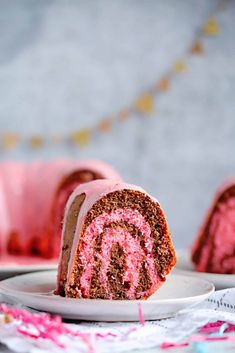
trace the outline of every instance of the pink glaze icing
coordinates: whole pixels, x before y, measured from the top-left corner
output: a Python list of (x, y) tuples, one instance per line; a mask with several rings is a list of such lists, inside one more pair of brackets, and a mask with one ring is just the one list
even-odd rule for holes
[[(55, 234), (55, 245), (53, 250), (55, 255), (59, 254), (61, 239), (61, 226), (60, 222), (55, 225), (55, 219), (60, 219), (62, 220), (65, 206), (69, 196), (72, 192), (77, 185), (78, 187), (77, 181), (72, 184), (68, 185), (61, 191), (56, 199), (54, 198), (59, 186), (61, 181), (70, 175), (77, 171), (88, 171), (93, 172), (99, 174), (102, 178), (107, 179), (105, 178), (113, 179), (122, 180), (119, 174), (109, 165), (103, 162), (99, 161), (91, 160), (86, 161), (76, 162), (66, 161), (58, 161), (60, 165), (60, 168), (62, 175), (53, 185), (53, 193), (49, 203), (50, 207), (49, 212), (48, 210), (47, 215), (52, 216), (50, 212), (52, 210), (52, 206), (56, 201), (56, 213), (53, 214), (53, 218), (46, 223), (47, 225), (50, 221), (49, 230), (45, 228), (45, 234), (48, 230), (50, 234)], [(52, 181), (54, 180), (52, 176)]]
[[(113, 178), (121, 180), (120, 176), (116, 172), (112, 167), (103, 162), (91, 160), (89, 161), (55, 160), (57, 161), (28, 163), (18, 162), (4, 162), (0, 164), (0, 215), (1, 219), (0, 226), (0, 256), (7, 256), (7, 245), (10, 233), (14, 231), (19, 234), (21, 246), (23, 253), (22, 255), (27, 255), (28, 244), (32, 238), (43, 239), (47, 231), (48, 223), (56, 192), (62, 180), (75, 171), (86, 170), (98, 173), (104, 178)], [(59, 243), (61, 239), (57, 239)]]
[(46, 268), (51, 266), (52, 265), (57, 265), (57, 260), (55, 259), (47, 259), (36, 256), (27, 256), (9, 255), (5, 255), (0, 257), (0, 268), (4, 268), (11, 269), (14, 273), (14, 269), (18, 266), (24, 267), (25, 266), (33, 266), (37, 265), (40, 269), (40, 267), (44, 268), (45, 264)]
[(1, 216), (0, 239), (0, 253), (4, 253), (4, 255), (7, 251), (6, 246), (6, 235), (8, 231), (9, 227), (10, 220), (9, 219), (9, 213), (7, 212), (6, 201), (6, 196), (4, 192), (4, 186), (0, 177), (0, 204)]
[[(199, 237), (203, 234), (208, 223), (210, 222), (209, 235), (207, 239), (208, 241), (204, 244), (200, 255), (200, 259), (196, 267), (198, 271), (202, 272), (206, 270), (207, 263), (210, 262), (213, 272), (222, 273), (235, 273), (235, 198), (231, 198), (226, 202), (221, 203), (215, 211), (215, 207), (218, 203), (218, 201), (222, 194), (230, 187), (234, 185), (235, 180), (230, 181), (225, 183), (218, 191), (211, 208), (208, 212), (206, 219), (201, 228), (197, 239), (193, 248), (193, 252), (197, 247)], [(211, 237), (214, 239), (213, 246), (214, 246), (212, 259), (211, 254), (212, 245), (209, 241)]]
[(214, 255), (212, 259), (211, 258), (213, 267), (216, 272), (221, 272), (221, 262), (222, 264), (222, 271), (229, 272), (235, 272), (235, 253), (234, 255), (235, 247), (235, 198), (231, 198), (227, 203), (223, 203), (219, 209), (213, 217), (211, 225), (212, 230), (210, 231), (214, 236), (214, 247), (215, 245)]
[(2, 202), (0, 205), (1, 209), (0, 210), (1, 220), (0, 224), (1, 242), (1, 251), (2, 253), (6, 252), (6, 238), (11, 231), (19, 231), (22, 235), (22, 245), (23, 247), (26, 239), (25, 230), (25, 224), (23, 220), (23, 216), (24, 190), (23, 186), (26, 175), (26, 163), (16, 163), (6, 162), (2, 164), (0, 170), (0, 176), (2, 192), (1, 198)]
[[(150, 237), (151, 232), (149, 226), (142, 216), (137, 210), (125, 209), (119, 209), (108, 214), (103, 214), (94, 220), (85, 231), (84, 238), (86, 250), (81, 254), (81, 259), (84, 266), (84, 271), (81, 278), (82, 286), (85, 296), (89, 296), (89, 281), (91, 277), (92, 269), (92, 261), (93, 252), (92, 248), (95, 240), (95, 236), (102, 233), (104, 225), (112, 221), (125, 220), (139, 228), (145, 238), (147, 250), (146, 264), (154, 282), (154, 287), (161, 285), (161, 281), (155, 272), (153, 263), (153, 259), (151, 255), (152, 247), (152, 241)], [(64, 233), (66, 225), (66, 221), (69, 210), (76, 196), (85, 193), (86, 197), (80, 209), (69, 261), (68, 265), (67, 276), (72, 284), (74, 280), (72, 276), (72, 269), (76, 251), (80, 235), (83, 228), (83, 223), (88, 212), (93, 205), (102, 197), (112, 192), (126, 189), (139, 191), (148, 196), (159, 205), (158, 201), (149, 195), (141, 188), (137, 186), (124, 183), (116, 182), (112, 180), (98, 180), (80, 185), (73, 193), (70, 197), (66, 206), (62, 235)], [(111, 246), (116, 242), (123, 244), (126, 243), (127, 259), (127, 270), (124, 278), (128, 279), (131, 272), (135, 272), (132, 268), (138, 268), (143, 255), (138, 243), (132, 238), (128, 232), (120, 231), (115, 231), (110, 229), (104, 237), (104, 242), (102, 250), (103, 254), (103, 262), (100, 276), (102, 277), (104, 285), (107, 287), (107, 283), (106, 270), (109, 263)], [(129, 293), (130, 298), (132, 298), (137, 281), (136, 275), (132, 273), (131, 286)], [(62, 237), (61, 249), (58, 272), (58, 286), (61, 260), (63, 243)], [(108, 245), (106, 239), (110, 238), (112, 234), (112, 244)], [(138, 253), (136, 260), (133, 260), (133, 253)], [(136, 265), (131, 264), (132, 259)]]

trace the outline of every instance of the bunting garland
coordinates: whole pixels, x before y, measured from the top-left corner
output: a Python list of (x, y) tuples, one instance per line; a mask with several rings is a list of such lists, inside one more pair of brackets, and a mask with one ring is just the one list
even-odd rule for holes
[(79, 145), (80, 147), (84, 147), (89, 144), (91, 135), (91, 133), (89, 129), (83, 129), (85, 130), (76, 131), (71, 134), (71, 138), (72, 142), (76, 145)]
[(107, 133), (111, 132), (112, 128), (112, 120), (108, 118), (101, 120), (97, 126), (98, 130), (103, 133)]
[[(170, 68), (168, 73), (164, 76), (145, 92), (144, 92), (128, 107), (121, 109), (120, 112), (111, 117), (101, 119), (96, 125), (75, 131), (73, 131), (68, 135), (47, 136), (46, 138), (41, 135), (35, 135), (27, 137), (23, 137), (13, 132), (8, 132), (0, 134), (0, 146), (3, 150), (8, 151), (14, 148), (20, 143), (25, 142), (32, 149), (36, 150), (42, 148), (45, 144), (46, 139), (50, 144), (55, 145), (61, 144), (69, 142), (73, 145), (81, 148), (85, 148), (91, 143), (93, 136), (93, 132), (104, 134), (108, 134), (112, 132), (114, 123), (123, 124), (137, 113), (138, 116), (147, 117), (152, 115), (156, 112), (155, 103), (155, 99), (159, 93), (165, 93), (170, 90), (174, 76), (184, 74), (188, 71), (187, 60), (191, 55), (201, 55), (205, 53), (203, 42), (203, 37), (214, 37), (220, 34), (221, 30), (219, 24), (215, 16), (211, 17), (201, 26), (201, 29), (196, 37), (181, 59), (176, 60)], [(222, 0), (217, 9), (216, 14), (223, 10), (224, 10), (227, 0)]]
[(171, 85), (170, 80), (165, 78), (166, 79), (162, 79), (158, 82), (157, 82), (156, 86), (155, 86), (157, 90), (164, 92), (167, 92), (171, 87)]
[(173, 69), (175, 73), (185, 73), (183, 72), (187, 71), (187, 67), (186, 62), (182, 61), (184, 60), (180, 60), (174, 63), (176, 64), (173, 65)]
[(196, 40), (193, 44), (191, 48), (190, 53), (193, 54), (199, 55), (204, 53), (204, 48), (202, 42), (200, 40)]
[(129, 118), (131, 113), (130, 110), (126, 109), (127, 110), (123, 109), (125, 110), (120, 111), (118, 115), (118, 119), (120, 122), (124, 122), (125, 121)]
[(220, 33), (220, 29), (218, 24), (216, 20), (217, 19), (211, 18), (206, 22), (202, 29), (204, 33), (205, 34), (211, 36), (211, 35), (214, 36), (218, 35)]
[(11, 149), (18, 143), (19, 139), (18, 135), (13, 133), (5, 133), (4, 135), (3, 133), (2, 140), (2, 144), (4, 149), (7, 150)]
[(144, 114), (142, 115), (147, 115), (153, 113), (154, 109), (154, 99), (153, 95), (146, 93), (145, 93), (137, 99), (134, 105), (135, 108), (137, 112)]
[(36, 136), (32, 136), (29, 140), (29, 143), (32, 149), (37, 149), (42, 147), (44, 143), (43, 137), (42, 137), (38, 135), (34, 135)]

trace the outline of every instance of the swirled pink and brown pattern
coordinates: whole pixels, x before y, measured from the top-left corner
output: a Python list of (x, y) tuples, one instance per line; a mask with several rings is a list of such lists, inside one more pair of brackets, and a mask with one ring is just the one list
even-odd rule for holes
[(165, 216), (158, 202), (141, 189), (137, 187), (122, 183), (101, 180), (92, 182), (79, 186), (70, 198), (66, 208), (63, 232), (63, 237), (58, 275), (57, 293), (68, 297), (83, 298), (122, 299), (136, 299), (147, 298), (157, 290), (164, 282), (168, 274), (175, 263), (175, 255)]

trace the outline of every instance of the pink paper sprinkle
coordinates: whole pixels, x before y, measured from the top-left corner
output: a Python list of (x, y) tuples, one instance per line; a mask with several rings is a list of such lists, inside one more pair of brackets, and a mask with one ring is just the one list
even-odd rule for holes
[(189, 343), (187, 342), (177, 343), (163, 342), (160, 346), (161, 349), (177, 348), (181, 347), (185, 347), (189, 345)]
[(139, 321), (142, 326), (146, 325), (145, 324), (144, 316), (143, 313), (141, 303), (138, 303), (138, 311)]
[(218, 335), (208, 335), (194, 334), (189, 337), (188, 342), (175, 343), (167, 342), (163, 342), (160, 347), (160, 348), (165, 349), (181, 347), (188, 346), (190, 342), (199, 342), (218, 341), (222, 341), (227, 340), (225, 341), (235, 342), (235, 337), (233, 336), (224, 336), (223, 334), (224, 332), (228, 332), (235, 331), (235, 325), (221, 321), (217, 321), (212, 323), (208, 323), (198, 330), (199, 333), (218, 333)]
[(20, 328), (18, 328), (17, 331), (18, 332), (24, 336), (29, 337), (35, 339), (43, 338), (48, 339), (49, 339), (54, 342), (57, 346), (61, 348), (65, 348), (64, 344), (60, 343), (58, 339), (55, 337), (54, 336), (52, 340), (52, 337), (46, 334), (40, 333), (39, 335), (33, 334), (28, 331), (24, 330)]
[(123, 335), (121, 339), (123, 341), (125, 341), (131, 333), (137, 331), (138, 328), (134, 326), (133, 327), (129, 327), (131, 328), (125, 333)]
[(216, 336), (212, 337), (208, 336), (210, 337), (206, 337), (206, 341), (216, 341), (227, 340), (228, 338), (228, 336)]
[(191, 341), (195, 342), (212, 341), (216, 341), (227, 340), (227, 337), (229, 336), (210, 336), (200, 335), (194, 334), (196, 335), (191, 335), (189, 339)]
[[(79, 338), (86, 346), (88, 350), (88, 353), (94, 353), (94, 349), (90, 341), (91, 339), (91, 334), (76, 332), (68, 328), (67, 325), (63, 324), (61, 317), (57, 316), (51, 316), (45, 313), (41, 314), (31, 313), (25, 310), (20, 309), (12, 307), (9, 307), (4, 304), (0, 305), (0, 311), (6, 314), (11, 315), (14, 319), (19, 321), (25, 325), (22, 327), (18, 327), (17, 330), (22, 335), (29, 337), (33, 339), (47, 339), (51, 341), (60, 348), (65, 346), (60, 342), (60, 338), (62, 334), (68, 335)], [(31, 329), (30, 328), (34, 327), (36, 329), (36, 333), (32, 334)]]
[(86, 353), (95, 353), (95, 350), (91, 343), (90, 339), (90, 335), (85, 335), (83, 338), (83, 342), (86, 343), (88, 350), (88, 352)]
[(113, 333), (109, 332), (104, 334), (100, 333), (95, 333), (95, 336), (98, 338), (106, 338), (113, 337), (117, 337), (117, 335)]
[[(212, 333), (217, 332), (224, 323), (223, 321), (215, 321), (217, 322), (209, 323), (207, 324), (202, 327), (197, 331), (200, 333)], [(225, 330), (225, 332), (230, 332), (235, 331), (235, 325), (231, 324), (232, 323), (227, 323), (228, 327)]]

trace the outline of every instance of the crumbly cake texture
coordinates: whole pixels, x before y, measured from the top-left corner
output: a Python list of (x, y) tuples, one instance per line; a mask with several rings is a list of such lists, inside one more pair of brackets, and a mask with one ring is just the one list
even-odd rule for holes
[(204, 272), (228, 274), (235, 274), (235, 180), (230, 180), (223, 185), (217, 192), (211, 207), (208, 212), (194, 243), (192, 249), (192, 260), (197, 271)]
[(62, 296), (75, 298), (108, 299), (146, 299), (158, 289), (166, 280), (166, 275), (170, 272), (176, 261), (175, 253), (172, 243), (166, 219), (160, 204), (139, 187), (122, 183), (117, 183), (107, 180), (97, 180), (80, 186), (72, 194), (66, 207), (58, 272), (56, 293)]
[(54, 258), (58, 257), (60, 249), (63, 216), (66, 203), (70, 195), (76, 187), (82, 183), (97, 179), (102, 179), (109, 178), (117, 180), (121, 180), (121, 178), (113, 168), (104, 162), (92, 160), (86, 161), (56, 160), (57, 161), (28, 163), (18, 162), (4, 162), (0, 164), (0, 215), (1, 219), (0, 228), (0, 255), (1, 261), (10, 261), (9, 256), (34, 256), (46, 258)]

